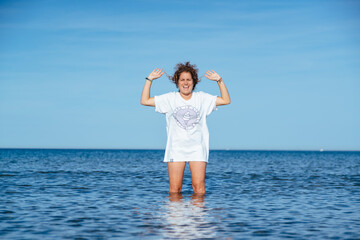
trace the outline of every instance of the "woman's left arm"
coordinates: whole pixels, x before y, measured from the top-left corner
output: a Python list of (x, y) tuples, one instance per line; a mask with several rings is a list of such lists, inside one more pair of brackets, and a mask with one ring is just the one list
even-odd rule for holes
[(216, 106), (227, 105), (231, 103), (231, 100), (228, 91), (222, 78), (213, 70), (209, 71), (208, 70), (205, 74), (205, 77), (213, 81), (217, 81), (218, 84), (220, 89), (220, 97), (217, 97), (216, 102)]

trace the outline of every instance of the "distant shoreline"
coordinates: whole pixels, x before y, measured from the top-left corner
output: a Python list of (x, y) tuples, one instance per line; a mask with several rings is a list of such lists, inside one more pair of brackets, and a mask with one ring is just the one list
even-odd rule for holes
[[(311, 149), (210, 149), (210, 151), (229, 151), (250, 152), (360, 152), (360, 150), (341, 150)], [(166, 151), (163, 149), (159, 149), (153, 148), (155, 149), (139, 148), (140, 149), (134, 148), (6, 148), (0, 147), (0, 150), (92, 150), (97, 151), (95, 150), (110, 151), (150, 151), (154, 150), (157, 151)]]

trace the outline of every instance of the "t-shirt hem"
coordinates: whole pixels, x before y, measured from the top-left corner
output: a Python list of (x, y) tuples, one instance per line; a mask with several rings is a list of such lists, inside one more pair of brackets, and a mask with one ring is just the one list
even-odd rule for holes
[(170, 160), (172, 161), (168, 160), (164, 160), (163, 162), (208, 162), (208, 160)]

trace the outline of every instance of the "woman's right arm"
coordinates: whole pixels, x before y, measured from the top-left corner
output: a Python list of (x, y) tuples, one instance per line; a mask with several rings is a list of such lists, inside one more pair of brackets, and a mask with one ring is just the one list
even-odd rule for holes
[(154, 97), (150, 97), (150, 91), (152, 83), (152, 81), (156, 79), (161, 77), (164, 73), (162, 68), (158, 69), (154, 69), (154, 71), (150, 73), (146, 81), (142, 92), (140, 104), (147, 106), (155, 106), (155, 101)]

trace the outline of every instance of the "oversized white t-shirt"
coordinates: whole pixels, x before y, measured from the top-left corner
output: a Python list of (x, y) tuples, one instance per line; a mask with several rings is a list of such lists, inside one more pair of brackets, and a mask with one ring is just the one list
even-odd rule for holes
[(212, 95), (202, 92), (193, 92), (191, 99), (187, 100), (181, 97), (180, 92), (171, 92), (159, 96), (155, 96), (155, 111), (166, 115), (167, 142), (164, 160), (164, 162), (174, 162), (203, 161), (208, 162), (209, 150), (209, 133), (205, 118), (214, 110), (216, 110), (216, 102), (217, 96)]

